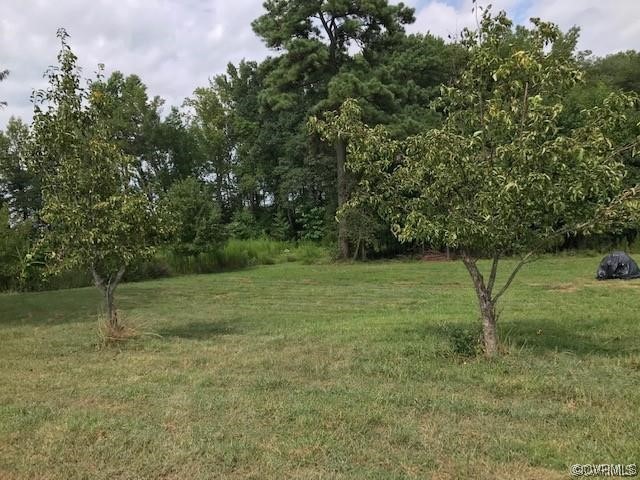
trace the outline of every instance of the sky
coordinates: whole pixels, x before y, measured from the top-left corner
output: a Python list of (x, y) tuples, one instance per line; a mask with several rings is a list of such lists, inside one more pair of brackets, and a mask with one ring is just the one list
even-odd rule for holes
[[(165, 111), (172, 105), (180, 105), (198, 86), (206, 86), (211, 78), (225, 71), (228, 62), (238, 63), (241, 59), (260, 60), (271, 54), (251, 30), (250, 22), (263, 13), (262, 0), (91, 0), (0, 0), (0, 70), (10, 69), (10, 76), (0, 83), (0, 100), (8, 102), (8, 106), (0, 111), (0, 128), (4, 128), (11, 115), (30, 121), (33, 109), (30, 99), (31, 92), (46, 85), (43, 75), (49, 65), (55, 64), (59, 44), (55, 34), (59, 27), (64, 27), (70, 35), (70, 45), (78, 57), (85, 76), (92, 77), (99, 63), (105, 64), (106, 73), (117, 70), (126, 74), (137, 74), (147, 86), (150, 97), (158, 95), (166, 100)], [(526, 23), (531, 16), (558, 23), (565, 30), (575, 25), (581, 26), (580, 50), (590, 50), (597, 55), (604, 55), (623, 50), (640, 49), (640, 0), (492, 0), (494, 10), (504, 9), (517, 23)], [(416, 23), (406, 28), (410, 33), (427, 32), (441, 36), (456, 35), (462, 28), (475, 25), (471, 0), (405, 0), (404, 3), (416, 8)]]

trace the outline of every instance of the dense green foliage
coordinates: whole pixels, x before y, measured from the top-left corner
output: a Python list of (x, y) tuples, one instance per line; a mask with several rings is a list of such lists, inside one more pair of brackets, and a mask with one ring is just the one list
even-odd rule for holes
[(2, 268), (0, 270), (0, 290), (19, 289), (21, 286), (22, 277), (25, 272), (25, 264), (26, 256), (29, 252), (31, 231), (31, 227), (28, 223), (23, 222), (11, 227), (9, 220), (9, 209), (5, 206), (0, 208), (0, 264)]
[(0, 132), (0, 199), (4, 200), (10, 209), (12, 215), (16, 221), (27, 221), (31, 219), (36, 219), (41, 208), (40, 190), (37, 176), (27, 163), (29, 143), (29, 127), (19, 119), (11, 118), (8, 123), (4, 132)]
[(187, 255), (196, 254), (206, 251), (218, 245), (223, 240), (220, 216), (220, 210), (214, 199), (211, 187), (191, 177), (174, 183), (169, 190), (163, 200), (164, 209), (169, 217), (168, 221), (175, 225), (176, 233), (173, 239), (173, 247), (176, 252), (181, 252)]
[(453, 262), (380, 262), (307, 266), (289, 263), (234, 272), (121, 285), (119, 302), (142, 336), (116, 348), (95, 349), (95, 288), (24, 294), (0, 294), (0, 335), (3, 340), (0, 361), (0, 478), (65, 480), (91, 478), (96, 480), (155, 479), (361, 479), (569, 479), (569, 464), (594, 461), (637, 462), (640, 421), (638, 294), (640, 287), (636, 282), (597, 282), (593, 277), (599, 258), (553, 256), (528, 266), (504, 300), (504, 320), (500, 327), (509, 354), (488, 363), (468, 356), (474, 352), (466, 343), (476, 325), (472, 291), (463, 265)]
[[(579, 33), (533, 18), (531, 28), (513, 25), (504, 14), (483, 13), (477, 28), (450, 42), (429, 34), (406, 34), (415, 11), (390, 0), (265, 0), (264, 13), (251, 24), (273, 54), (261, 62), (243, 59), (167, 110), (138, 75), (119, 72), (84, 79), (63, 28), (58, 64), (46, 71), (47, 88), (33, 92), (35, 114), (30, 126), (13, 117), (0, 134), (0, 291), (0, 333), (0, 478), (566, 478), (569, 464), (586, 461), (637, 462), (639, 334), (636, 282), (597, 282), (592, 278), (599, 257), (543, 256), (530, 265), (531, 254), (577, 247), (640, 249), (638, 233), (640, 162), (636, 141), (640, 138), (640, 53), (631, 50), (600, 58), (575, 51)], [(444, 249), (464, 263), (388, 260), (366, 263), (332, 261), (402, 254), (406, 259)], [(97, 292), (90, 284), (99, 287), (108, 313), (96, 346)], [(113, 295), (122, 280), (118, 300), (124, 312), (117, 316)], [(481, 351), (490, 356), (505, 353), (491, 362), (477, 361)]]
[[(91, 123), (94, 131), (87, 137), (87, 125), (78, 128), (86, 138), (61, 143), (51, 155), (62, 155), (93, 137), (102, 139), (93, 147), (95, 156), (118, 157), (125, 170), (115, 181), (147, 207), (131, 207), (130, 214), (166, 209), (171, 213), (162, 217), (162, 224), (173, 233), (162, 249), (173, 257), (190, 258), (221, 255), (226, 241), (269, 238), (284, 242), (312, 241), (330, 247), (337, 257), (364, 258), (444, 248), (443, 238), (400, 242), (391, 234), (392, 220), (364, 201), (336, 220), (336, 212), (353, 196), (353, 189), (363, 178), (345, 169), (347, 140), (335, 137), (328, 143), (307, 128), (308, 119), (336, 109), (349, 97), (358, 101), (361, 119), (368, 127), (384, 126), (390, 140), (399, 141), (440, 127), (450, 114), (445, 104), (431, 108), (454, 85), (470, 61), (468, 45), (460, 41), (448, 42), (428, 34), (406, 34), (405, 27), (413, 21), (413, 9), (384, 1), (266, 1), (264, 13), (252, 23), (254, 30), (274, 52), (262, 62), (243, 60), (198, 89), (183, 104), (163, 110), (165, 101), (149, 93), (143, 79), (134, 74), (115, 73), (94, 79), (87, 87), (77, 73), (68, 77), (85, 103), (73, 121)], [(39, 115), (32, 126), (12, 118), (0, 134), (0, 203), (8, 208), (11, 232), (24, 222), (28, 245), (36, 244), (50, 221), (43, 219), (42, 174), (34, 167), (39, 161), (33, 153), (51, 148), (48, 137), (35, 130)], [(585, 71), (584, 81), (572, 88), (563, 88), (563, 106), (554, 125), (560, 135), (580, 129), (585, 109), (596, 112), (613, 92), (639, 92), (640, 53), (631, 51), (598, 58), (575, 52), (578, 28), (563, 33), (555, 30), (554, 55)], [(581, 235), (559, 238), (549, 249), (584, 247), (595, 249), (632, 245), (638, 234), (634, 227), (590, 237)], [(624, 121), (600, 126), (615, 145), (627, 145), (640, 134), (638, 105), (626, 104)], [(41, 288), (45, 285), (64, 285), (57, 280), (37, 281), (45, 259), (39, 255), (24, 263), (23, 280), (13, 279), (11, 288)], [(637, 152), (630, 148), (618, 152), (627, 172), (622, 181), (626, 188), (638, 185), (640, 168)], [(505, 58), (531, 40), (520, 26), (513, 31), (513, 47), (500, 53)], [(540, 234), (540, 228), (519, 221), (519, 232), (530, 237)], [(121, 233), (113, 238), (132, 238), (131, 248), (140, 236)], [(143, 263), (129, 254), (140, 277)], [(527, 70), (502, 79), (516, 82)], [(435, 182), (431, 189), (445, 200), (446, 196)], [(514, 252), (517, 246), (505, 237), (504, 241)], [(509, 134), (496, 140), (505, 144)], [(471, 177), (483, 176), (480, 168)], [(516, 189), (509, 190), (514, 202)], [(566, 175), (580, 176), (577, 170)]]

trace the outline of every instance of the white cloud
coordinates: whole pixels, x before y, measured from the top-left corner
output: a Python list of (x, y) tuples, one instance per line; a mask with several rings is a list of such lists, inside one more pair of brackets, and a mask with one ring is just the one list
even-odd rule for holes
[[(416, 22), (407, 29), (410, 33), (423, 33), (428, 31), (434, 35), (446, 38), (457, 38), (460, 32), (465, 28), (473, 28), (476, 24), (476, 16), (473, 12), (471, 0), (464, 0), (454, 6), (449, 2), (441, 0), (428, 1), (426, 5), (416, 10)], [(518, 3), (517, 0), (495, 0), (491, 2), (493, 11), (503, 10), (510, 11)]]
[[(269, 53), (251, 29), (250, 23), (262, 13), (262, 0), (121, 0), (115, 3), (107, 0), (27, 0), (15, 1), (7, 0), (2, 2), (0, 22), (0, 69), (9, 68), (11, 75), (0, 84), (0, 99), (9, 101), (9, 106), (0, 111), (0, 129), (12, 114), (29, 120), (33, 111), (29, 99), (32, 90), (44, 86), (43, 74), (48, 65), (55, 64), (58, 45), (55, 35), (57, 28), (65, 27), (71, 35), (71, 44), (87, 74), (91, 74), (99, 63), (104, 63), (108, 71), (119, 70), (126, 74), (138, 74), (148, 87), (150, 95), (159, 95), (167, 100), (167, 105), (178, 105), (198, 86), (206, 85), (209, 78), (224, 71), (228, 62), (236, 63), (243, 58), (261, 60)], [(585, 0), (575, 1), (543, 0), (493, 0), (494, 9), (505, 9), (520, 22), (533, 15), (556, 22), (566, 29), (576, 24), (582, 27), (581, 49), (590, 49), (599, 55), (640, 47), (640, 0)], [(410, 32), (431, 32), (440, 36), (455, 35), (464, 27), (475, 25), (475, 19), (471, 12), (471, 0), (405, 0), (409, 5), (418, 6), (416, 24), (409, 27)]]
[(611, 0), (607, 1), (597, 0), (566, 1), (562, 2), (551, 0), (538, 0), (526, 9), (526, 17), (537, 17), (557, 23), (565, 30), (573, 26), (581, 26), (581, 39), (577, 48), (584, 50), (592, 50), (595, 55), (604, 55), (623, 50), (640, 49), (640, 0)]
[(206, 85), (209, 78), (225, 71), (228, 62), (236, 63), (242, 59), (262, 59), (269, 52), (252, 32), (250, 22), (262, 13), (261, 0), (126, 0), (115, 3), (105, 0), (61, 0), (53, 1), (23, 0), (19, 2), (3, 2), (0, 24), (0, 68), (10, 70), (10, 76), (0, 84), (0, 99), (8, 101), (9, 106), (0, 111), (0, 129), (12, 114), (29, 120), (33, 111), (29, 99), (32, 89), (44, 87), (43, 73), (49, 65), (55, 64), (59, 44), (55, 36), (58, 27), (65, 27), (71, 36), (70, 43), (86, 75), (90, 76), (100, 62), (105, 64), (107, 72), (119, 70), (126, 74), (138, 74), (147, 86), (150, 95), (159, 95), (166, 99), (166, 105), (178, 105), (199, 86)]
[[(574, 1), (564, 0), (494, 0), (478, 3), (483, 4), (491, 3), (493, 11), (505, 10), (517, 23), (528, 23), (529, 18), (536, 17), (556, 23), (564, 30), (577, 26), (581, 27), (581, 36), (578, 48), (582, 50), (590, 50), (597, 55), (605, 55), (619, 51), (640, 48), (640, 0), (578, 0)], [(439, 0), (429, 0), (417, 13), (416, 23), (408, 29), (412, 32), (422, 32), (427, 31), (445, 38), (449, 35), (455, 36), (465, 27), (473, 27), (476, 22), (472, 10), (472, 0), (457, 1), (454, 7), (451, 1)]]

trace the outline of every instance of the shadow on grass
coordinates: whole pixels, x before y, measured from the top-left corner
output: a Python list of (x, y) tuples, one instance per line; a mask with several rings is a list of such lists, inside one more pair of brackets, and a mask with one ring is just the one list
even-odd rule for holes
[(174, 337), (193, 340), (203, 340), (226, 335), (234, 335), (241, 334), (245, 331), (239, 323), (231, 322), (195, 322), (191, 323), (162, 329), (156, 332), (163, 337)]
[(6, 295), (0, 296), (0, 326), (8, 327), (26, 325), (32, 326), (57, 325), (71, 323), (95, 321), (101, 309), (101, 298), (96, 289), (95, 293), (89, 289), (79, 289), (75, 290), (67, 290), (56, 292), (43, 292)]
[[(13, 294), (0, 294), (0, 327), (29, 326), (50, 326), (74, 323), (82, 323), (95, 322), (104, 311), (103, 298), (99, 290), (93, 287)], [(131, 289), (128, 284), (123, 284), (116, 294), (116, 304), (119, 311), (127, 312), (140, 305), (157, 303), (164, 293), (157, 289)]]
[[(527, 322), (521, 321), (499, 322), (498, 327), (500, 341), (512, 350), (524, 349), (542, 353), (551, 351), (568, 352), (579, 356), (598, 355), (609, 357), (623, 356), (640, 352), (636, 337), (625, 332), (619, 332), (610, 326), (608, 322), (604, 319), (597, 324), (590, 323), (580, 330), (570, 325), (565, 326), (557, 321), (549, 319), (533, 319)], [(480, 332), (479, 322), (448, 322), (440, 324), (426, 324), (404, 332), (406, 336), (423, 338), (434, 337), (451, 344), (460, 336), (459, 332)]]
[(640, 350), (635, 335), (629, 335), (624, 332), (618, 332), (604, 320), (598, 325), (585, 326), (582, 330), (570, 326), (566, 326), (553, 320), (545, 319), (538, 319), (528, 322), (505, 322), (499, 329), (502, 341), (516, 348), (531, 349), (535, 351), (549, 351), (568, 352), (578, 355), (600, 355), (610, 357), (627, 355)]

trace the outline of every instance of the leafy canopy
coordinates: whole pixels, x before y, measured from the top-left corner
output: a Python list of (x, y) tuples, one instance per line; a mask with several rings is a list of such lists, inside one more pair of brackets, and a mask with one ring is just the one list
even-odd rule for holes
[[(354, 77), (336, 78), (337, 74), (353, 61), (355, 51), (359, 51), (369, 60), (373, 60), (374, 54), (390, 42), (394, 42), (404, 34), (404, 25), (414, 21), (414, 10), (401, 3), (391, 6), (387, 0), (269, 0), (263, 3), (266, 13), (252, 23), (253, 29), (265, 42), (268, 47), (285, 51), (283, 55), (276, 59), (276, 67), (267, 79), (263, 97), (265, 103), (277, 109), (290, 109), (296, 106), (296, 92), (301, 89), (315, 105), (319, 102), (326, 104), (326, 95), (335, 96), (338, 92), (328, 93), (329, 81), (344, 83), (345, 87), (335, 86), (338, 90), (348, 88), (350, 83), (362, 81)], [(324, 109), (325, 105), (320, 104), (317, 108)]]
[(252, 23), (257, 34), (263, 38), (269, 48), (288, 49), (299, 40), (318, 40), (326, 44), (339, 55), (344, 55), (347, 49), (354, 44), (362, 46), (366, 45), (386, 31), (392, 34), (402, 31), (400, 25), (413, 21), (414, 10), (401, 3), (390, 6), (387, 1), (370, 0), (267, 0), (263, 5), (267, 12)]
[(610, 94), (600, 106), (580, 112), (580, 120), (574, 128), (561, 131), (559, 121), (565, 93), (582, 80), (582, 73), (570, 51), (566, 49), (563, 35), (555, 25), (532, 18), (533, 28), (513, 30), (511, 22), (503, 12), (493, 16), (485, 10), (478, 31), (464, 30), (461, 43), (469, 51), (469, 62), (456, 84), (441, 87), (441, 98), (433, 105), (447, 115), (444, 125), (403, 141), (394, 141), (384, 127), (369, 129), (358, 123), (359, 107), (352, 103), (345, 104), (341, 114), (324, 123), (325, 136), (347, 136), (351, 139), (349, 166), (361, 175), (360, 192), (355, 201), (373, 202), (393, 224), (394, 233), (403, 241), (417, 240), (440, 246), (449, 246), (472, 254), (493, 256), (535, 250), (575, 233), (588, 233), (602, 229), (614, 229), (637, 218), (637, 188), (624, 192), (625, 167), (618, 157), (620, 151), (607, 134), (627, 121), (623, 110), (637, 102), (637, 97), (618, 93)]
[(62, 30), (57, 34), (62, 44), (58, 57), (59, 65), (48, 71), (49, 88), (34, 93), (35, 107), (31, 162), (41, 181), (43, 204), (41, 217), (46, 226), (40, 246), (47, 252), (49, 267), (54, 271), (64, 268), (91, 267), (103, 277), (108, 278), (137, 259), (151, 253), (155, 236), (158, 232), (153, 209), (147, 198), (136, 186), (133, 159), (123, 153), (118, 144), (111, 140), (108, 126), (100, 112), (100, 102), (104, 96), (92, 95), (91, 90), (82, 86), (76, 57), (68, 45), (66, 32)]

